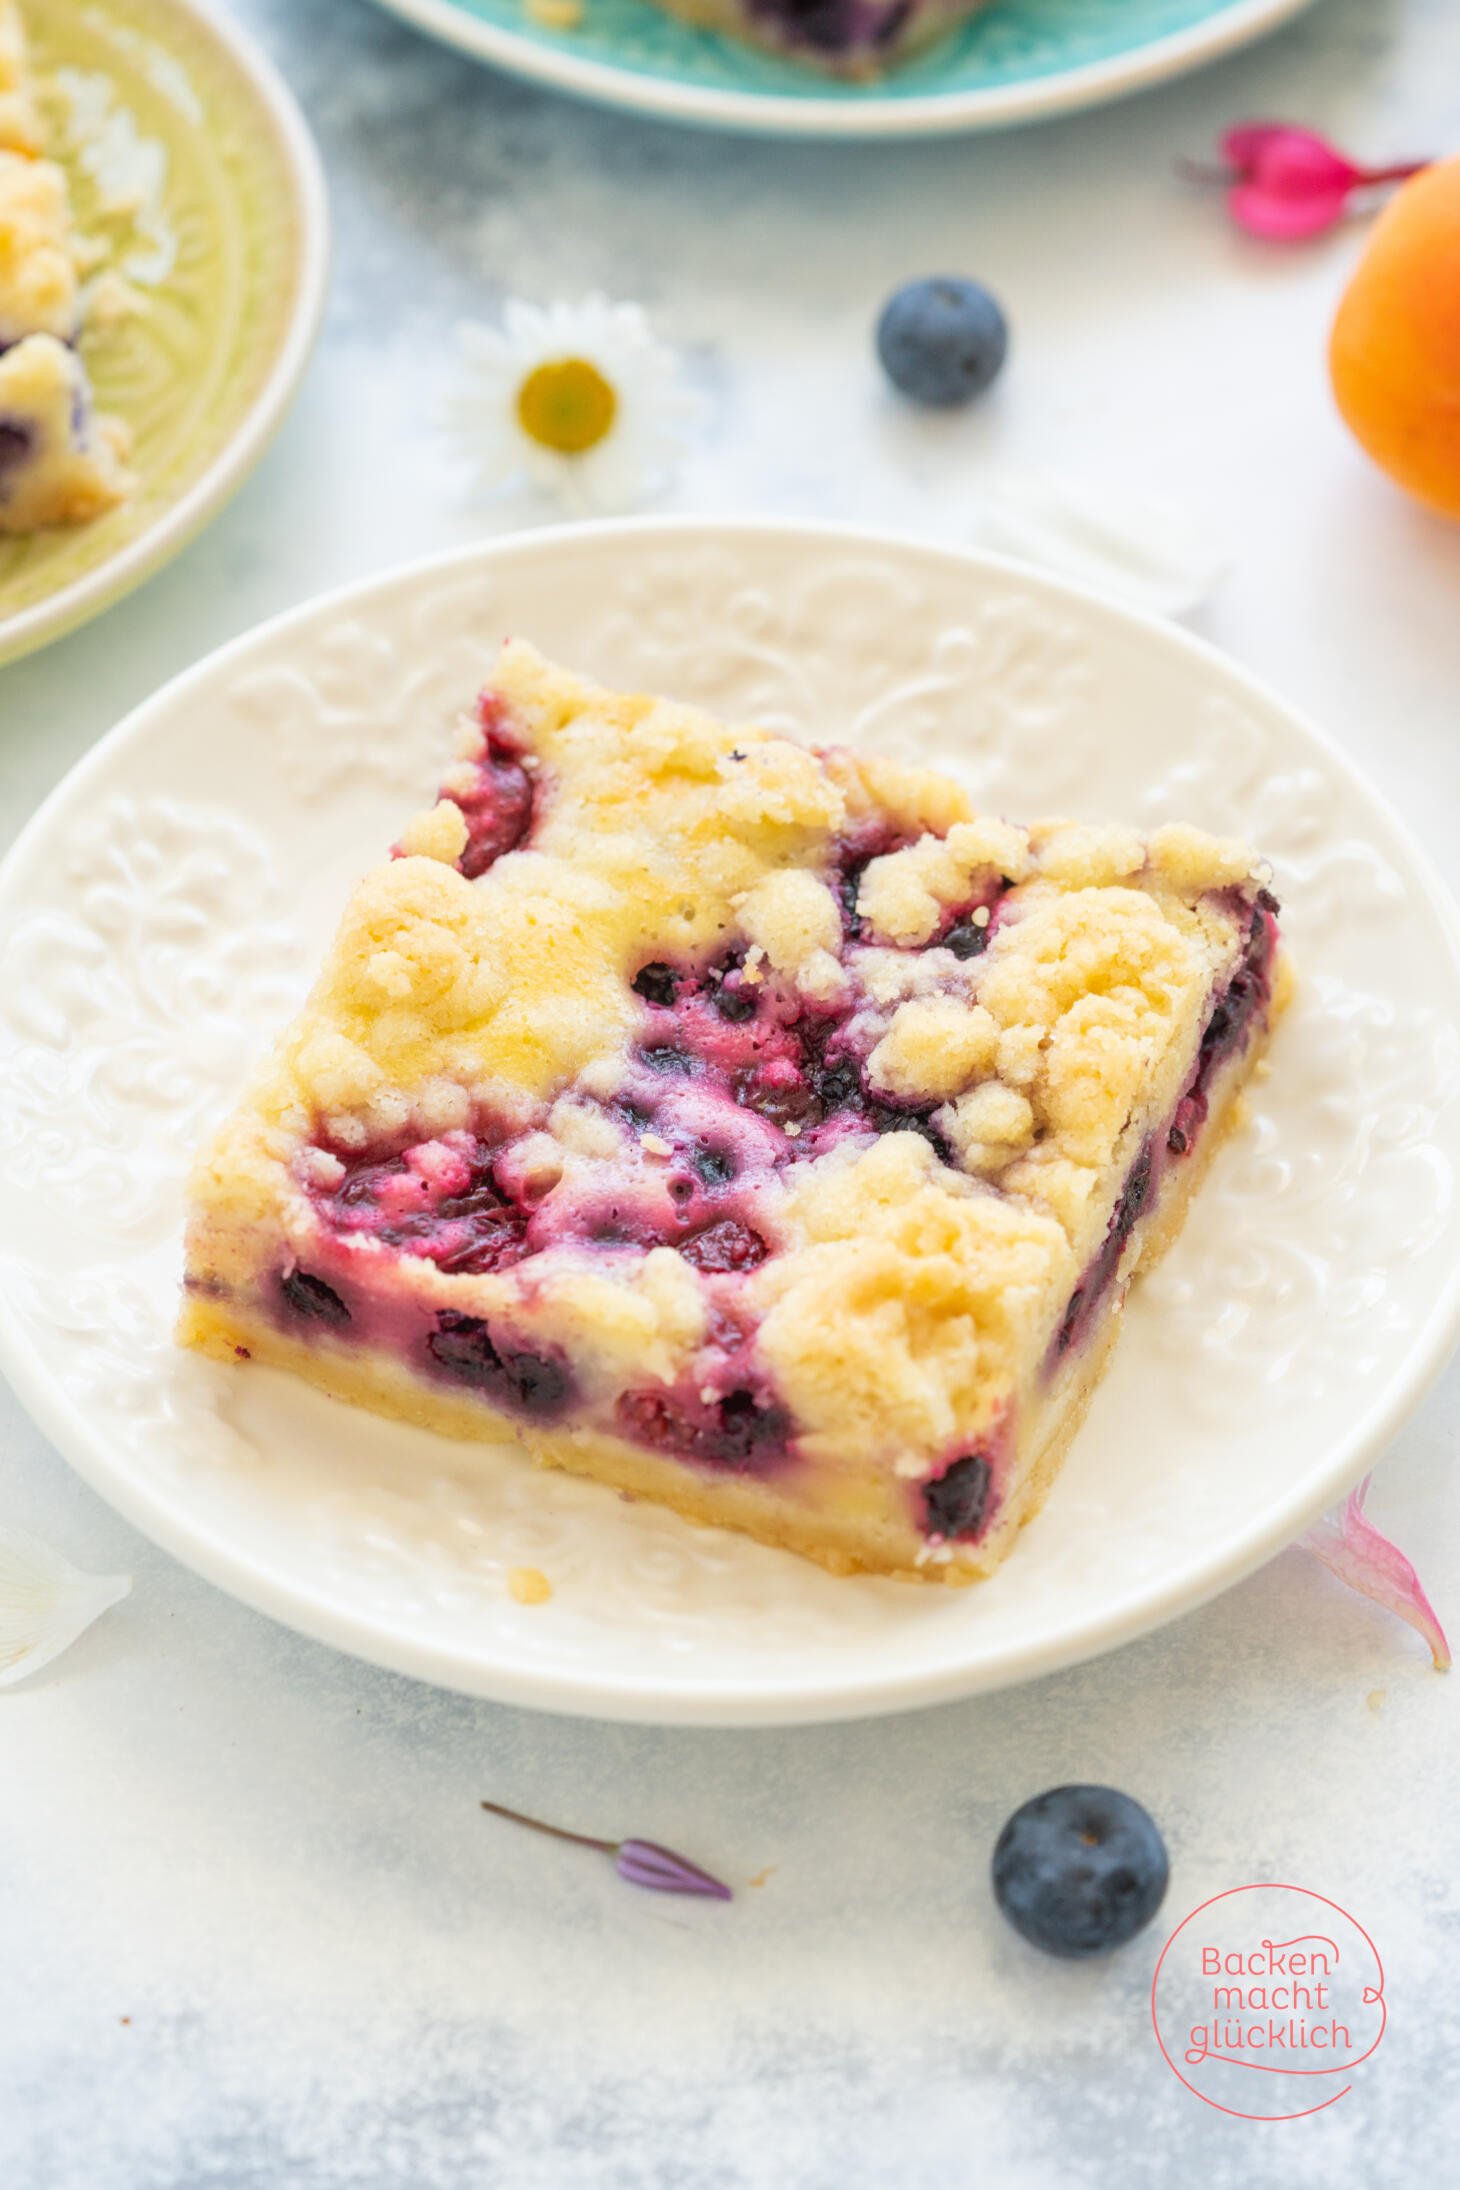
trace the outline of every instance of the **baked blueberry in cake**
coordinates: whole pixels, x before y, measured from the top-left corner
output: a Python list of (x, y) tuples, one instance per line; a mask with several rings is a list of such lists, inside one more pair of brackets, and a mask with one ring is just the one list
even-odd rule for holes
[(343, 1398), (465, 1438), (515, 1434), (533, 1458), (810, 1555), (829, 1567), (971, 1579), (993, 1568), (1044, 1495), (1107, 1358), (1130, 1280), (1170, 1239), (1264, 1045), (1283, 990), (1275, 901), (1250, 848), (1173, 825), (1150, 834), (1062, 821), (1029, 827), (979, 812), (954, 781), (837, 747), (820, 751), (668, 701), (599, 690), (512, 643), (467, 723), (439, 799), (356, 890), (313, 995), (193, 1174), (182, 1339), (226, 1360), (279, 1363)]
[(855, 78), (873, 78), (920, 49), (987, 4), (989, 0), (659, 0), (667, 11), (698, 27), (730, 35), (833, 73)]
[(85, 367), (74, 349), (83, 317), (76, 245), (65, 175), (59, 166), (41, 156), (40, 124), (19, 13), (9, 0), (0, 0), (0, 535), (89, 519), (118, 504), (131, 486), (124, 462), (129, 439), (120, 421), (96, 413)]

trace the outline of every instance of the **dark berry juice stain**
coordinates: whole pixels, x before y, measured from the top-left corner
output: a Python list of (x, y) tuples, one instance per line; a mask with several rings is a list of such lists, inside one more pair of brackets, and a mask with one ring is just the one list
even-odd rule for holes
[(948, 950), (960, 961), (969, 961), (981, 955), (987, 948), (990, 932), (990, 923), (986, 920), (980, 925), (970, 915), (955, 920), (941, 939), (942, 947)]
[(870, 857), (851, 859), (841, 865), (837, 872), (833, 887), (841, 909), (845, 939), (850, 942), (858, 941), (862, 934), (862, 921), (856, 907), (862, 878), (870, 861)]
[(299, 1317), (339, 1327), (351, 1322), (350, 1310), (338, 1292), (324, 1280), (300, 1268), (295, 1268), (280, 1277), (280, 1290), (290, 1309)]
[(743, 953), (736, 951), (708, 968), (704, 982), (705, 993), (715, 1013), (730, 1024), (744, 1025), (756, 1017), (760, 1001), (760, 985), (744, 980)]
[(497, 1404), (544, 1418), (560, 1412), (571, 1393), (571, 1379), (566, 1365), (560, 1359), (498, 1344), (484, 1319), (448, 1310), (437, 1313), (436, 1328), (427, 1338), (427, 1350), (433, 1363), (444, 1375), (485, 1395)]
[(9, 418), (0, 418), (0, 495), (4, 494), (4, 485), (7, 475), (22, 467), (31, 456), (35, 443), (34, 430), (22, 421)]
[(674, 1004), (679, 990), (680, 976), (672, 966), (662, 961), (651, 961), (642, 967), (634, 977), (631, 985), (635, 993), (650, 1004), (668, 1008)]
[(1193, 1077), (1179, 1103), (1165, 1145), (1177, 1156), (1188, 1154), (1207, 1115), (1210, 1086), (1223, 1064), (1248, 1043), (1256, 1017), (1271, 1003), (1272, 967), (1277, 941), (1277, 900), (1264, 888), (1257, 896), (1240, 966), (1215, 1003), (1204, 1030)]
[(733, 1180), (736, 1174), (736, 1163), (733, 1154), (724, 1148), (705, 1146), (694, 1150), (691, 1159), (694, 1170), (703, 1184), (711, 1189), (725, 1186)]
[(861, 1107), (863, 1094), (861, 1075), (857, 1065), (850, 1057), (843, 1057), (828, 1063), (824, 1060), (814, 1063), (810, 1077), (815, 1096), (825, 1113), (833, 1113), (854, 1106)]
[(1127, 1243), (1150, 1198), (1154, 1175), (1153, 1145), (1148, 1138), (1131, 1169), (1100, 1248), (1071, 1297), (1055, 1343), (1055, 1356), (1062, 1356), (1076, 1340), (1084, 1336), (1115, 1277)]
[(628, 1392), (619, 1399), (617, 1415), (620, 1434), (648, 1449), (735, 1472), (749, 1472), (781, 1456), (792, 1424), (783, 1407), (749, 1389), (739, 1388), (712, 1402), (677, 1391)]
[(789, 1125), (799, 1130), (819, 1122), (822, 1114), (813, 1090), (795, 1070), (749, 1068), (735, 1075), (731, 1089), (738, 1104), (755, 1112), (783, 1130)]
[(504, 710), (492, 694), (485, 694), (479, 703), (478, 713), (487, 741), (476, 764), (476, 781), (470, 792), (451, 794), (466, 820), (469, 839), (457, 865), (466, 879), (475, 879), (487, 871), (499, 857), (520, 845), (532, 829), (534, 781), (524, 763), (522, 746), (505, 726)]
[(640, 1059), (648, 1069), (658, 1074), (687, 1076), (696, 1072), (697, 1060), (685, 1048), (673, 1043), (657, 1043), (643, 1046), (639, 1052)]
[(924, 1496), (926, 1533), (948, 1539), (977, 1539), (989, 1518), (992, 1472), (989, 1461), (981, 1455), (968, 1455), (955, 1460), (940, 1478), (926, 1486)]

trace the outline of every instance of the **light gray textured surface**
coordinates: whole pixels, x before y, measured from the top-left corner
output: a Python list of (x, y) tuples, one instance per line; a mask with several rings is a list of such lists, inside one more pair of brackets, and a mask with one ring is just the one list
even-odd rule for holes
[[(427, 1692), (294, 1639), (189, 1578), (110, 1516), (4, 1401), (0, 1511), (92, 1565), (135, 1572), (136, 1594), (49, 1672), (0, 1701), (0, 2170), (6, 2190), (731, 2190), (986, 2183), (1019, 2190), (1446, 2180), (1460, 2128), (1447, 2028), (1460, 2008), (1460, 1788), (1453, 1684), (1433, 1676), (1416, 1641), (1296, 1553), (1159, 1638), (1017, 1694), (891, 1723), (756, 1735), (669, 1734), (540, 1720)], [(1264, 255), (1170, 177), (1229, 120), (1273, 112), (1311, 119), (1378, 159), (1453, 143), (1460, 23), (1447, 0), (1331, 0), (1267, 47), (1140, 103), (1014, 137), (892, 151), (777, 148), (632, 125), (538, 96), (433, 50), (355, 0), (248, 0), (240, 9), (281, 60), (322, 138), (338, 215), (337, 284), (323, 348), (295, 414), (255, 482), (177, 566), (87, 630), (0, 675), (0, 822), (7, 837), (72, 760), (135, 700), (223, 639), (315, 590), (502, 521), (460, 502), (431, 413), (452, 321), (512, 289), (536, 298), (593, 285), (644, 299), (691, 355), (711, 420), (671, 507), (841, 514), (963, 536), (988, 467), (1041, 461), (1177, 493), (1236, 543), (1239, 561), (1204, 628), (1332, 727), (1453, 871), (1460, 533), (1426, 521), (1366, 470), (1327, 411), (1321, 337), (1356, 238)], [(997, 1824), (1030, 1791), (1067, 1776), (1111, 1779), (1149, 1802), (1172, 1842), (1172, 1919), (1224, 1887), (1275, 1874), (1335, 1896), (1369, 1926), (1388, 1968), (1389, 2036), (1350, 2097), (1316, 2120), (1258, 2128), (1212, 2114), (1178, 2086), (1156, 2054), (1145, 2004), (1156, 1939), (1094, 1970), (1036, 1963), (992, 1915), (983, 1878)], [(927, 423), (895, 414), (867, 362), (868, 321), (895, 279), (943, 265), (984, 274), (1009, 304), (1016, 345), (1005, 387), (976, 419)], [(1372, 1502), (1457, 1624), (1460, 1378), (1452, 1371), (1389, 1456)], [(590, 1829), (659, 1836), (737, 1880), (770, 1871), (729, 1910), (637, 1897), (594, 1860), (491, 1825), (475, 1808), (485, 1791)]]

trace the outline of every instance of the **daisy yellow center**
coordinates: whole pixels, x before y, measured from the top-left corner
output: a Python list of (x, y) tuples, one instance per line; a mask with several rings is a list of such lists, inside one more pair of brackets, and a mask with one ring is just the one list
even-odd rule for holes
[(618, 407), (616, 391), (594, 364), (582, 358), (567, 358), (539, 364), (522, 383), (517, 396), (517, 416), (524, 433), (541, 445), (563, 455), (581, 455), (599, 444), (611, 431)]

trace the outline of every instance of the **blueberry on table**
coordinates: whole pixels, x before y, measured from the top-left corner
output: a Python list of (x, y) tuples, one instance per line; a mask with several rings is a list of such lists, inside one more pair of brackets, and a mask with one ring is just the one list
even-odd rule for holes
[(966, 403), (987, 389), (1004, 366), (1009, 335), (1002, 310), (992, 295), (979, 284), (964, 278), (943, 276), (913, 281), (896, 290), (884, 308), (875, 333), (878, 356), (888, 377), (900, 393), (926, 406), (950, 407)]
[(1006, 1823), (995, 1846), (992, 1862), (993, 1893), (1003, 1914), (1028, 1942), (1048, 1953), (1069, 1959), (1101, 1955), (1127, 1942), (1149, 1922), (1161, 1905), (1170, 1875), (1166, 1850), (1158, 1828), (1140, 1803), (1112, 1788), (1068, 1784), (1048, 1791), (1025, 1803)]

